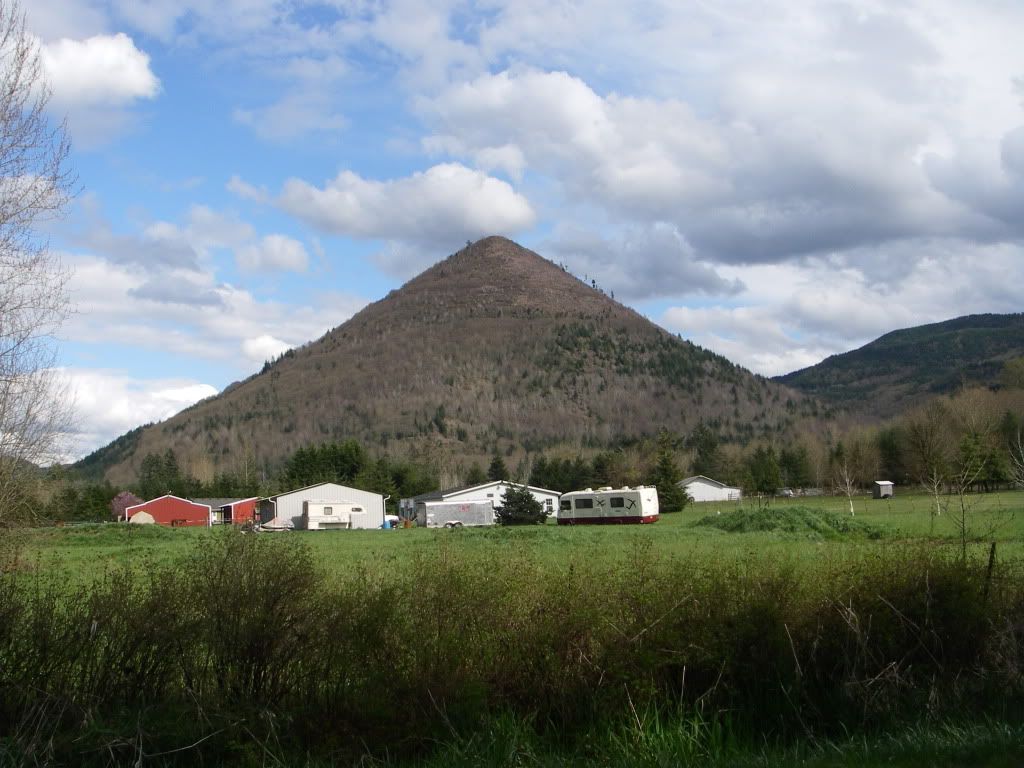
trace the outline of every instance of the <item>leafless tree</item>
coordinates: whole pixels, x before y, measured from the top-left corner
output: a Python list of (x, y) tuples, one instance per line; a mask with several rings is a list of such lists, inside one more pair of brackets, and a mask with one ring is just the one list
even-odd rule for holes
[(834, 476), (833, 481), (836, 488), (845, 495), (848, 501), (850, 513), (853, 517), (855, 513), (853, 501), (853, 497), (857, 491), (857, 485), (854, 472), (851, 468), (850, 461), (845, 457), (838, 461), (834, 469)]
[(1010, 449), (1010, 478), (1017, 487), (1024, 489), (1024, 437), (1019, 431), (1015, 442)]
[(932, 497), (932, 526), (944, 510), (943, 495), (951, 482), (951, 444), (950, 423), (952, 417), (943, 401), (935, 400), (914, 414), (907, 420), (907, 431), (912, 467), (917, 480)]
[(65, 124), (51, 124), (46, 111), (50, 93), (44, 79), (38, 42), (26, 30), (24, 16), (16, 1), (0, 0), (0, 523), (14, 519), (24, 511), (24, 490), (38, 465), (52, 462), (59, 454), (59, 440), (68, 432), (71, 404), (55, 370), (55, 333), (68, 313), (67, 274), (38, 231), (39, 225), (62, 212), (72, 195), (76, 181), (68, 166), (69, 144)]

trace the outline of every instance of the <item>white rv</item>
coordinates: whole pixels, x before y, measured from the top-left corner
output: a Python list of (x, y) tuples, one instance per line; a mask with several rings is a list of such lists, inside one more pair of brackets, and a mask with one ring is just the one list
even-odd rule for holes
[(306, 530), (332, 530), (370, 527), (367, 509), (362, 505), (357, 503), (319, 500), (309, 500), (304, 503), (302, 518), (302, 527)]
[(605, 487), (565, 493), (561, 496), (557, 522), (561, 525), (600, 524), (639, 524), (656, 522), (659, 515), (659, 506), (657, 489), (653, 487), (638, 486), (634, 488), (627, 487), (616, 489)]

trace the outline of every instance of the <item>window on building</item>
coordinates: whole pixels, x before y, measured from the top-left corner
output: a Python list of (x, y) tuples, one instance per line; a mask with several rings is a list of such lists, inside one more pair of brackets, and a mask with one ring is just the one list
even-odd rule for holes
[(610, 502), (610, 508), (622, 508), (625, 506), (623, 497), (611, 497)]
[(553, 500), (551, 499), (545, 499), (544, 501), (544, 505), (545, 509), (549, 510), (553, 509)]
[(323, 514), (325, 515), (329, 515), (333, 514), (333, 507), (325, 506), (323, 509)]
[(351, 511), (354, 513), (360, 513), (364, 510), (360, 507), (353, 507)]
[(588, 498), (580, 498), (575, 500), (575, 509), (592, 509), (594, 505), (592, 499)]

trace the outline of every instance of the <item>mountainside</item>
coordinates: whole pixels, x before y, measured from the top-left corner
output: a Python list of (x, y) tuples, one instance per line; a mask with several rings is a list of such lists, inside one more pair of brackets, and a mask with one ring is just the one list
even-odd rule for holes
[(137, 434), (82, 461), (117, 482), (131, 479), (146, 453), (174, 450), (180, 462), (198, 476), (251, 464), (271, 470), (299, 445), (351, 437), (400, 455), (439, 451), (454, 458), (485, 456), (497, 448), (520, 447), (534, 451), (561, 444), (598, 447), (655, 432), (663, 425), (683, 433), (703, 420), (715, 426), (722, 436), (746, 437), (780, 430), (813, 411), (816, 404), (785, 387), (760, 377), (667, 332), (533, 252), (503, 238), (491, 237), (469, 245), (369, 306), (315, 342), (289, 352), (259, 373), (159, 424), (147, 426)]
[(892, 415), (933, 395), (951, 392), (963, 384), (995, 385), (1006, 360), (1024, 355), (1024, 314), (984, 314), (966, 316), (942, 322), (891, 332), (856, 350), (830, 357), (814, 366), (778, 377), (774, 380), (826, 401), (856, 411), (871, 411), (880, 416)]

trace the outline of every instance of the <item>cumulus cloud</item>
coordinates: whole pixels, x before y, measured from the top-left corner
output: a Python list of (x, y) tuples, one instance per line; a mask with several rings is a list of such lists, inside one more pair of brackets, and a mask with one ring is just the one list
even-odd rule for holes
[(151, 70), (149, 56), (137, 48), (131, 38), (122, 32), (114, 35), (96, 35), (83, 40), (64, 38), (43, 45), (41, 53), (44, 73), (53, 91), (54, 103), (64, 107), (99, 106), (121, 106), (138, 99), (153, 99), (160, 91), (160, 82)]
[(403, 178), (381, 181), (365, 178), (351, 171), (343, 171), (321, 188), (295, 178), (286, 181), (276, 203), (283, 210), (325, 232), (363, 238), (396, 239), (437, 245), (457, 243), (491, 234), (510, 234), (533, 226), (536, 216), (528, 200), (506, 182), (456, 163), (438, 165)]
[(71, 458), (77, 459), (95, 448), (144, 423), (160, 421), (203, 399), (217, 394), (218, 390), (211, 385), (191, 379), (175, 378), (140, 378), (122, 370), (75, 368), (60, 369), (60, 376), (67, 382), (69, 392), (74, 402), (76, 429), (69, 437)]
[(117, 264), (95, 256), (64, 253), (61, 258), (73, 271), (70, 288), (76, 311), (65, 324), (62, 333), (70, 341), (137, 348), (192, 360), (206, 360), (216, 362), (233, 376), (250, 374), (272, 346), (267, 338), (291, 348), (316, 338), (345, 321), (367, 302), (359, 296), (308, 292), (299, 303), (260, 299), (249, 290), (217, 281), (213, 271), (179, 272), (177, 284), (169, 272), (159, 281), (134, 264)]
[(243, 340), (241, 347), (243, 354), (250, 360), (257, 363), (274, 359), (292, 346), (270, 334), (263, 334), (257, 337)]
[(302, 243), (292, 238), (277, 234), (272, 234), (262, 238), (259, 242), (239, 248), (236, 252), (236, 261), (241, 269), (251, 271), (292, 271), (301, 272), (306, 270), (308, 262), (308, 255)]
[(744, 288), (741, 280), (723, 278), (713, 266), (698, 259), (690, 245), (675, 227), (663, 224), (656, 224), (649, 227), (634, 227), (611, 239), (583, 230), (559, 232), (549, 246), (551, 254), (563, 259), (576, 274), (584, 274), (596, 280), (602, 288), (614, 291), (619, 298), (628, 299), (696, 295), (724, 296), (738, 293)]
[(917, 242), (917, 250), (927, 255), (911, 263), (910, 268), (898, 280), (886, 280), (851, 263), (839, 264), (827, 258), (809, 259), (799, 263), (728, 268), (726, 272), (742, 277), (746, 290), (728, 302), (709, 306), (672, 306), (656, 319), (667, 327), (765, 376), (782, 374), (815, 364), (827, 356), (857, 348), (890, 331), (964, 315), (990, 312), (1005, 313), (1021, 311), (1019, 292), (1014, 289), (1024, 278), (1024, 248), (1018, 245), (938, 242)]

